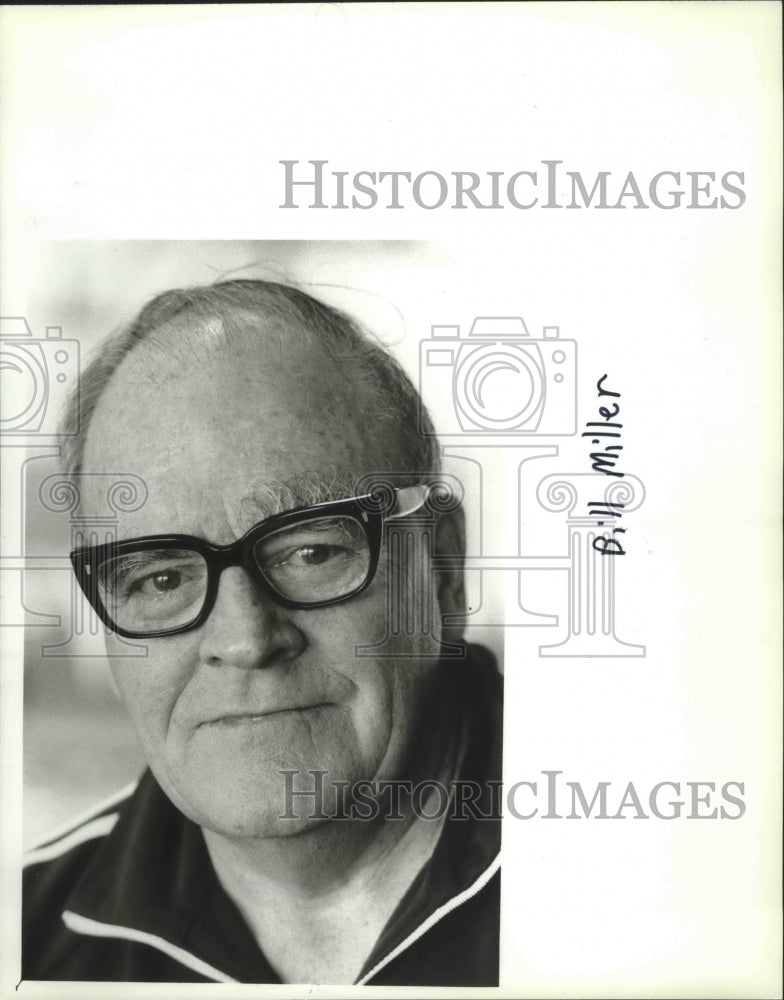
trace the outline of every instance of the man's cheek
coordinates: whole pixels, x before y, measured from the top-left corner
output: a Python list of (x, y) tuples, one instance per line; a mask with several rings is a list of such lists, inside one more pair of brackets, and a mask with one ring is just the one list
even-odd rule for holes
[(159, 669), (155, 663), (146, 658), (135, 659), (110, 657), (110, 668), (116, 689), (140, 737), (146, 744), (150, 738), (163, 738), (165, 734), (165, 722), (169, 718), (177, 697), (178, 687), (176, 680), (170, 673)]
[(387, 634), (389, 619), (386, 587), (375, 581), (367, 591), (347, 602), (331, 607), (302, 612), (298, 624), (311, 645), (326, 662), (338, 659), (344, 665), (350, 665), (354, 659), (358, 663), (367, 662), (367, 655), (360, 652), (362, 648), (382, 642)]

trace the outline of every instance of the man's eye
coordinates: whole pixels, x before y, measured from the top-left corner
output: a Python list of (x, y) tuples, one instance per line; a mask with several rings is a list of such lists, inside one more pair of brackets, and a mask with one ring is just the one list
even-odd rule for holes
[(131, 588), (131, 590), (141, 592), (146, 594), (151, 593), (163, 593), (175, 590), (179, 587), (182, 581), (181, 574), (175, 571), (167, 571), (163, 572), (158, 572), (136, 581)]
[(206, 565), (188, 558), (150, 558), (143, 555), (129, 557), (105, 568), (101, 576), (102, 588), (105, 594), (115, 600), (159, 599), (165, 596), (173, 596), (203, 585), (206, 574)]
[(281, 554), (275, 561), (275, 565), (286, 565), (310, 567), (323, 565), (332, 560), (347, 556), (349, 551), (342, 547), (331, 545), (320, 544), (316, 545), (301, 546), (286, 553)]

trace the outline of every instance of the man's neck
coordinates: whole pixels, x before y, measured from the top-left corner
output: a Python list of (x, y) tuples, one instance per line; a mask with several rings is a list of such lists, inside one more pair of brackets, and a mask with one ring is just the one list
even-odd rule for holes
[(284, 982), (353, 984), (394, 910), (434, 850), (443, 823), (414, 818), (404, 821), (386, 820), (376, 824), (328, 821), (302, 834), (255, 843), (252, 851), (205, 830), (205, 839), (218, 878), (246, 920), (263, 954)]

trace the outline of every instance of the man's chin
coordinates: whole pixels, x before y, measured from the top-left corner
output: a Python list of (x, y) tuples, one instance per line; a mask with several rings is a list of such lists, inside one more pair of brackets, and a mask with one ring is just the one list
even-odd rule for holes
[(199, 825), (218, 835), (231, 839), (254, 840), (279, 840), (298, 837), (311, 833), (331, 820), (327, 819), (315, 819), (305, 816), (300, 817), (259, 815), (229, 817), (224, 814), (217, 822), (208, 817), (203, 818)]
[(262, 780), (253, 774), (225, 776), (223, 781), (194, 782), (189, 789), (179, 782), (176, 787), (161, 775), (159, 782), (170, 799), (181, 812), (196, 824), (217, 834), (233, 838), (284, 838), (297, 836), (315, 829), (327, 822), (340, 822), (345, 816), (345, 806), (339, 793), (348, 782), (331, 782), (327, 769), (311, 768), (304, 770), (280, 766), (273, 778), (267, 770)]

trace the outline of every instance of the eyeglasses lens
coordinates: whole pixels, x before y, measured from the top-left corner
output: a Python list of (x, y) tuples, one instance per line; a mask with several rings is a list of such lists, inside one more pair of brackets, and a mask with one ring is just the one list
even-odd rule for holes
[(200, 554), (186, 549), (163, 549), (134, 552), (110, 558), (98, 568), (98, 589), (101, 600), (113, 622), (122, 629), (135, 632), (160, 631), (185, 625), (197, 617), (202, 607), (207, 590), (208, 571), (206, 562)]
[(315, 604), (336, 599), (352, 593), (364, 584), (369, 572), (370, 552), (365, 532), (359, 522), (350, 517), (323, 517), (301, 522), (268, 535), (254, 546), (253, 555), (260, 572), (273, 588), (284, 597), (292, 601)]

